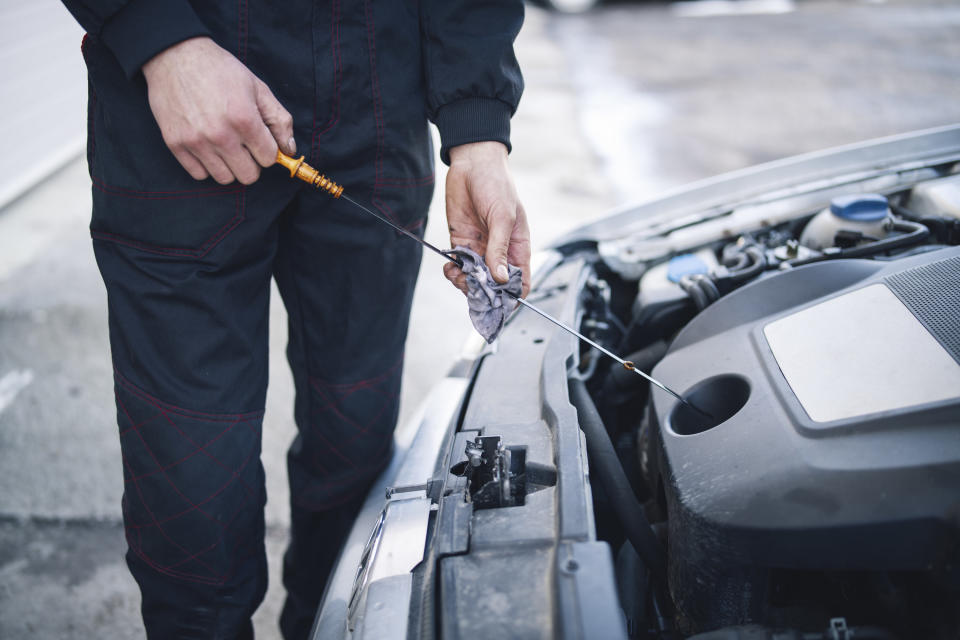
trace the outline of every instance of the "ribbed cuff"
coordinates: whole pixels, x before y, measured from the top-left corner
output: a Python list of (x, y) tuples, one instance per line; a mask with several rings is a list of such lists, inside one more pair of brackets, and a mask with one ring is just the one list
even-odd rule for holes
[(473, 142), (496, 141), (503, 143), (509, 152), (511, 148), (510, 139), (510, 119), (513, 111), (508, 104), (497, 99), (489, 98), (467, 98), (444, 105), (437, 112), (435, 123), (439, 129), (441, 140), (440, 158), (445, 164), (450, 165), (449, 151), (452, 147)]
[(132, 0), (104, 24), (100, 38), (116, 57), (128, 78), (135, 76), (140, 70), (141, 66), (157, 54), (175, 44), (192, 37), (209, 35), (209, 31), (199, 18), (188, 0)]

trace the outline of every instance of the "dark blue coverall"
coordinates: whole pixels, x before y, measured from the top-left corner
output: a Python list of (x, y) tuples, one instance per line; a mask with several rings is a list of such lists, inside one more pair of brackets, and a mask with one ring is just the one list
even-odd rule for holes
[(420, 247), (375, 220), (294, 181), (279, 167), (267, 169), (253, 186), (194, 181), (166, 148), (149, 107), (141, 65), (163, 49), (192, 36), (207, 35), (247, 65), (293, 115), (296, 143), (309, 162), (344, 185), (347, 192), (410, 229), (422, 231), (435, 180), (427, 119), (439, 127), (445, 163), (450, 146), (493, 139), (509, 145), (509, 123), (523, 88), (512, 45), (524, 17), (521, 0), (63, 0), (88, 33), (83, 48), (90, 79), (88, 156), (93, 188), (92, 234), (95, 253), (108, 292), (110, 332), (124, 479), (123, 511), (130, 569), (141, 588), (143, 618), (150, 638), (251, 638), (250, 619), (267, 587), (263, 509), (266, 499), (260, 453), (267, 376), (269, 283), (275, 278), (289, 315), (288, 360), (295, 376), (297, 437), (288, 454), (292, 516), (291, 542), (283, 566), (288, 595), (280, 623), (287, 639), (307, 635), (329, 572), (363, 495), (391, 455), (409, 311), (421, 254)]

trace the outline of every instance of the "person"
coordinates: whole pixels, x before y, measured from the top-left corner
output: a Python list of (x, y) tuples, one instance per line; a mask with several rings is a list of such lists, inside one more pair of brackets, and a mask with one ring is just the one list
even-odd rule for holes
[[(63, 0), (87, 33), (82, 47), (90, 78), (88, 152), (93, 198), (91, 229), (95, 254), (108, 294), (109, 325), (124, 479), (123, 512), (130, 569), (142, 592), (142, 615), (149, 638), (252, 638), (251, 616), (264, 596), (267, 581), (263, 509), (266, 499), (260, 453), (267, 374), (269, 285), (274, 278), (289, 315), (288, 360), (295, 378), (297, 436), (288, 453), (292, 522), (283, 578), (288, 594), (279, 623), (287, 640), (307, 636), (330, 571), (362, 498), (390, 458), (411, 300), (422, 248), (371, 217), (293, 180), (274, 163), (276, 150), (302, 154), (354, 196), (410, 230), (422, 233), (435, 182), (428, 119), (440, 130), (440, 157), (447, 164), (446, 211), (452, 245), (467, 245), (485, 257), (496, 280), (505, 281), (507, 261), (529, 274), (529, 229), (507, 165), (511, 121), (522, 91), (522, 79), (512, 46), (524, 18), (522, 0), (450, 0), (392, 1), (295, 0), (279, 3), (184, 0)], [(451, 263), (444, 274), (463, 290), (464, 275)]]

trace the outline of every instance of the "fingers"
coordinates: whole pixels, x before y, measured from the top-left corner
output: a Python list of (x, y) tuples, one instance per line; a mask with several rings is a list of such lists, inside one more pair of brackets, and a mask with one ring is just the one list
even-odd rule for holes
[(269, 164), (272, 164), (276, 155), (276, 145), (289, 155), (296, 153), (296, 145), (293, 134), (293, 119), (289, 112), (283, 107), (264, 83), (258, 79), (256, 83), (256, 101), (262, 121), (266, 125), (276, 144), (273, 148)]
[(220, 184), (225, 185), (237, 181), (245, 185), (253, 184), (260, 176), (260, 168), (247, 149), (236, 140), (223, 138), (223, 148), (206, 141), (198, 141), (192, 144), (178, 143), (169, 145), (175, 157), (184, 169), (196, 180), (202, 180), (210, 177)]
[(516, 219), (516, 214), (498, 202), (497, 208), (492, 210), (487, 220), (488, 232), (488, 237), (485, 255), (485, 260), (495, 280), (500, 283), (505, 283), (509, 280), (508, 263), (508, 253)]
[(254, 184), (260, 175), (260, 166), (251, 155), (247, 148), (238, 144), (237, 143), (225, 150), (220, 150), (220, 157), (227, 166), (232, 174), (239, 183), (246, 185)]
[(198, 145), (188, 150), (195, 156), (212, 179), (222, 185), (226, 185), (231, 183), (235, 180), (235, 176), (228, 166), (211, 145)]
[(527, 219), (523, 205), (518, 203), (516, 221), (508, 252), (509, 263), (519, 267), (522, 272), (522, 296), (527, 297), (531, 286), (531, 245), (529, 228)]
[(466, 275), (453, 263), (449, 262), (443, 265), (443, 271), (446, 278), (456, 287), (466, 295), (468, 293), (468, 289), (466, 281)]
[(235, 180), (245, 185), (253, 184), (260, 176), (261, 168), (273, 165), (276, 159), (277, 143), (255, 108), (244, 114), (232, 114), (219, 125), (189, 134), (169, 145), (178, 161), (193, 178), (201, 180), (209, 176), (221, 184), (229, 184)]
[(276, 163), (278, 145), (271, 134), (267, 127), (261, 122), (245, 139), (244, 145), (258, 165), (262, 167), (268, 167)]
[(171, 149), (175, 157), (181, 165), (191, 176), (194, 180), (203, 180), (209, 177), (209, 174), (200, 161), (184, 147), (172, 148)]
[[(248, 153), (259, 166), (267, 167), (275, 163), (278, 146), (262, 117), (258, 109), (252, 108), (241, 115), (236, 115), (230, 118), (230, 127), (234, 135), (234, 141), (238, 138)], [(236, 144), (231, 144), (230, 153), (236, 152)]]

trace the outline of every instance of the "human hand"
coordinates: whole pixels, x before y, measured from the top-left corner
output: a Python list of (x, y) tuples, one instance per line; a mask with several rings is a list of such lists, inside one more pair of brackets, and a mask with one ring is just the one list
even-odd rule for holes
[[(527, 295), (530, 285), (530, 235), (526, 216), (508, 168), (506, 147), (499, 142), (487, 141), (456, 146), (450, 149), (450, 167), (446, 180), (446, 207), (451, 246), (464, 245), (483, 256), (495, 280), (504, 284), (508, 279), (507, 262), (522, 269), (523, 296)], [(466, 276), (454, 263), (446, 263), (443, 274), (458, 288), (466, 294)]]
[(259, 178), (260, 168), (274, 164), (278, 146), (289, 154), (295, 153), (292, 117), (273, 95), (269, 88), (235, 57), (205, 36), (186, 40), (161, 52), (143, 65), (142, 70), (147, 82), (150, 107), (159, 126), (165, 143), (185, 170), (197, 181), (211, 177), (222, 185), (236, 180), (243, 184), (251, 184)]

